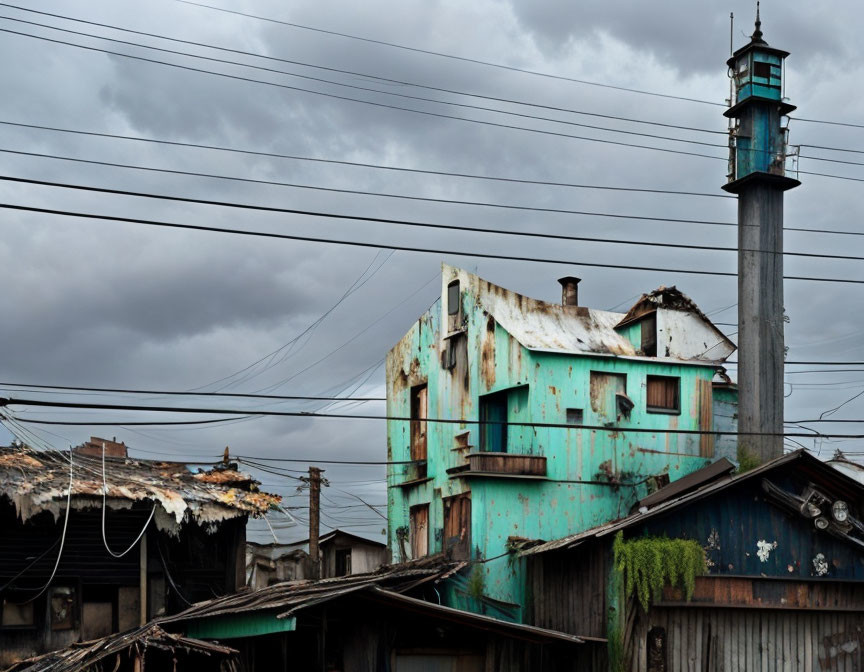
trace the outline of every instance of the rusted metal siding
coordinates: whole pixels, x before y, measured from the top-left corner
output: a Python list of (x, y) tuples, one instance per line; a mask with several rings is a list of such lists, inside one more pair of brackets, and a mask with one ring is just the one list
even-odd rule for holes
[(685, 608), (653, 608), (648, 615), (638, 619), (633, 635), (633, 649), (630, 668), (633, 672), (649, 671), (648, 633), (653, 627), (663, 628), (666, 636), (666, 660), (668, 672), (751, 672), (756, 669), (765, 672), (783, 672), (860, 671), (864, 665), (864, 621), (860, 614), (838, 612), (816, 613), (776, 610), (705, 609)]

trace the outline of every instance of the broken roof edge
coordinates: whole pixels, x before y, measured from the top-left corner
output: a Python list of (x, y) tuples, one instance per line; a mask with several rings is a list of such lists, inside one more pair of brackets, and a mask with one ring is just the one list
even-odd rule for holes
[(26, 521), (43, 512), (48, 512), (57, 520), (65, 508), (71, 473), (72, 493), (72, 508), (79, 510), (102, 508), (103, 500), (111, 509), (127, 509), (139, 503), (155, 506), (154, 520), (160, 529), (175, 534), (179, 526), (190, 520), (208, 527), (228, 519), (262, 516), (280, 503), (282, 497), (258, 490), (259, 482), (232, 464), (220, 465), (208, 470), (193, 471), (188, 463), (151, 460), (129, 457), (105, 458), (104, 466), (101, 458), (67, 451), (36, 450), (27, 446), (0, 447), (0, 494), (10, 501), (20, 519)]
[(843, 480), (847, 486), (864, 494), (864, 485), (853, 478), (844, 474), (827, 463), (808, 454), (805, 449), (799, 449), (769, 461), (742, 474), (728, 474), (708, 482), (700, 488), (688, 492), (672, 499), (661, 502), (646, 511), (640, 511), (592, 528), (554, 540), (538, 543), (517, 553), (518, 557), (526, 557), (547, 552), (572, 548), (590, 539), (600, 538), (638, 524), (647, 519), (672, 511), (685, 504), (696, 501), (758, 476), (779, 467), (799, 460), (821, 469), (831, 470), (831, 477)]
[[(635, 360), (668, 363), (688, 362), (709, 366), (720, 366), (737, 349), (737, 345), (712, 323), (692, 300), (674, 287), (663, 287), (642, 295), (627, 314), (581, 306), (564, 305), (533, 298), (501, 286), (458, 267), (442, 262), (441, 298), (452, 281), (462, 280), (473, 293), (477, 305), (493, 318), (508, 334), (529, 351), (562, 354), (631, 357)], [(646, 301), (654, 303), (649, 310), (655, 310), (658, 306), (670, 312), (679, 312), (696, 317), (719, 341), (703, 352), (688, 357), (682, 351), (681, 356), (660, 358), (643, 356), (631, 340), (617, 329), (627, 321), (627, 316)], [(728, 352), (721, 357), (703, 360), (702, 355), (722, 345)], [(437, 309), (434, 303), (430, 310)]]
[(238, 653), (236, 649), (210, 641), (192, 638), (163, 630), (156, 621), (151, 621), (134, 629), (83, 642), (72, 643), (68, 647), (31, 657), (12, 664), (4, 672), (77, 672), (88, 669), (106, 658), (142, 644), (147, 647), (175, 649), (181, 648), (187, 651), (209, 656), (213, 655), (232, 656)]
[(397, 604), (416, 611), (438, 614), (445, 618), (490, 631), (496, 630), (507, 633), (516, 638), (539, 643), (556, 641), (574, 644), (597, 643), (606, 643), (607, 639), (584, 636), (579, 636), (531, 625), (506, 621), (489, 616), (437, 604), (384, 589), (378, 586), (366, 587), (364, 592), (369, 594), (373, 600)]

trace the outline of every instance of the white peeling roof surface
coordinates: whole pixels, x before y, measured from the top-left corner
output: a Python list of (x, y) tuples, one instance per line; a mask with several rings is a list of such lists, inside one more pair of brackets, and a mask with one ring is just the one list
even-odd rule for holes
[[(614, 328), (626, 317), (625, 313), (612, 312), (579, 306), (564, 306), (527, 297), (503, 288), (461, 269), (444, 264), (442, 276), (442, 297), (449, 282), (456, 279), (475, 296), (479, 307), (489, 313), (508, 333), (529, 350), (577, 354), (587, 354), (629, 357), (643, 357), (629, 340)], [(676, 357), (674, 353), (666, 357), (651, 357), (652, 361), (682, 362), (687, 361), (712, 363), (722, 361), (734, 350), (734, 345), (731, 350), (710, 350), (704, 356)], [(686, 312), (706, 321), (710, 328), (724, 338), (688, 298), (696, 312)]]

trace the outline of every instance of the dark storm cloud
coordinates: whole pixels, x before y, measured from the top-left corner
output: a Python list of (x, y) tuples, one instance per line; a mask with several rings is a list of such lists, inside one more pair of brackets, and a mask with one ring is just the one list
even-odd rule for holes
[[(596, 44), (605, 35), (638, 52), (649, 55), (667, 66), (676, 69), (684, 79), (690, 74), (711, 72), (717, 69), (717, 54), (728, 54), (730, 32), (729, 23), (730, 11), (735, 13), (734, 44), (737, 49), (754, 30), (755, 4), (738, 2), (725, 3), (676, 0), (659, 5), (655, 3), (586, 1), (575, 3), (562, 0), (540, 0), (536, 2), (512, 2), (511, 6), (523, 25), (548, 53), (563, 55), (576, 42), (587, 40)], [(818, 56), (838, 58), (852, 50), (853, 44), (844, 44), (843, 39), (854, 39), (853, 33), (828, 18), (824, 6), (797, 4), (794, 12), (788, 11), (789, 3), (762, 2), (763, 31), (769, 43), (794, 44), (798, 59), (808, 60)]]
[[(33, 382), (189, 389), (230, 375), (289, 342), (335, 304), (372, 262), (381, 269), (292, 350), (221, 384), (245, 392), (273, 386), (282, 393), (383, 395), (383, 372), (374, 366), (437, 296), (441, 255), (375, 254), (376, 250), (184, 232), (1, 212), (0, 262), (6, 271), (0, 301), (5, 377)], [(726, 161), (663, 153), (426, 116), (166, 67), (3, 34), (0, 55), (9, 66), (0, 75), (0, 119), (325, 158), (555, 181), (716, 192), (725, 179)], [(721, 102), (727, 95), (728, 11), (736, 13), (736, 48), (753, 28), (750, 4), (609, 2), (343, 3), (260, 1), (234, 8), (339, 31), (566, 76)], [(34, 7), (157, 33), (412, 82), (548, 105), (724, 131), (723, 108), (661, 99), (541, 78), (304, 31), (169, 2), (134, 6), (95, 1), (82, 6), (41, 3)], [(0, 126), (0, 147), (116, 162), (312, 185), (561, 209), (735, 222), (735, 201), (540, 187), (407, 174), (58, 134)], [(0, 154), (4, 173), (208, 199), (496, 228), (735, 246), (733, 227), (628, 220), (406, 201), (132, 171)], [(735, 254), (518, 239), (296, 217), (0, 183), (2, 201), (198, 224), (375, 242), (636, 265), (735, 271)], [(762, 25), (770, 44), (792, 51), (786, 92), (808, 118), (864, 119), (864, 104), (850, 95), (850, 82), (861, 76), (858, 7), (840, 2), (828, 13), (819, 5), (765, 2)], [(193, 429), (102, 428), (150, 455), (216, 456), (229, 444), (235, 453), (274, 457), (382, 460), (387, 456), (383, 422), (284, 418)], [(99, 43), (106, 48), (338, 95), (456, 116), (725, 157), (725, 136), (646, 126), (479, 100), (249, 58), (252, 63), (397, 93), (468, 103), (601, 126), (710, 142), (711, 148), (396, 98), (273, 74)], [(735, 280), (682, 274), (529, 264), (453, 255), (444, 259), (527, 295), (557, 301), (556, 278), (569, 272), (584, 278), (580, 293), (587, 305), (609, 309), (661, 284), (675, 284), (710, 312), (736, 302)], [(853, 286), (790, 282), (786, 286), (790, 359), (861, 358), (853, 333), (860, 333), (860, 292)], [(856, 229), (863, 213), (853, 184), (813, 176), (787, 198), (787, 226)], [(810, 416), (843, 401), (855, 391), (805, 383), (856, 379), (850, 377), (788, 376), (787, 417)], [(382, 482), (383, 467), (329, 466), (327, 476), (338, 486), (380, 503), (386, 496)], [(793, 122), (792, 141), (864, 148), (861, 131)], [(842, 253), (858, 244), (853, 238), (789, 232), (787, 249)], [(860, 277), (858, 263), (788, 258), (787, 273)], [(79, 442), (91, 428), (69, 427), (42, 437), (58, 445)], [(269, 487), (293, 496), (297, 481), (262, 473)], [(243, 58), (119, 34), (123, 38), (236, 60)], [(856, 168), (802, 161), (802, 169), (851, 174)], [(307, 411), (326, 407), (322, 402), (267, 407)], [(717, 321), (735, 323), (735, 308), (718, 313)], [(368, 512), (369, 532), (381, 521)], [(42, 28), (25, 31), (58, 37)]]

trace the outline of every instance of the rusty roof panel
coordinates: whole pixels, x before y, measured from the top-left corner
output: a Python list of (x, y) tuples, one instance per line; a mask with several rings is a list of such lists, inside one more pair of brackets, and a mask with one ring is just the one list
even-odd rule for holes
[[(126, 458), (105, 458), (105, 482), (108, 505), (117, 508), (128, 507), (132, 502), (147, 501), (160, 504), (155, 519), (160, 528), (176, 532), (176, 526), (189, 517), (200, 523), (214, 523), (245, 515), (260, 516), (279, 504), (281, 497), (258, 491), (258, 483), (249, 475), (239, 471), (231, 463), (195, 473), (184, 463)], [(0, 447), (0, 493), (11, 500), (23, 521), (46, 510), (58, 517), (64, 507), (70, 479), (70, 456), (72, 461), (72, 486), (73, 508), (88, 508), (101, 506), (103, 491), (102, 458), (69, 451), (36, 451), (26, 447)]]

